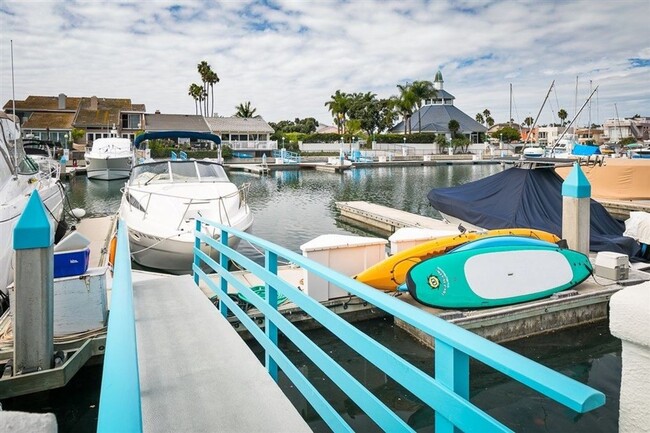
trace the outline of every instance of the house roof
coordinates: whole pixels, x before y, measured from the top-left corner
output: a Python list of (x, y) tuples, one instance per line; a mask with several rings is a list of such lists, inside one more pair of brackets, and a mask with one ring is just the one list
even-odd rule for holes
[[(456, 120), (460, 126), (459, 133), (487, 132), (486, 127), (477, 122), (469, 116), (453, 105), (427, 105), (414, 113), (410, 119), (412, 131), (419, 131), (418, 111), (419, 111), (422, 123), (422, 132), (449, 133), (448, 124), (451, 119)], [(404, 123), (402, 120), (392, 128), (388, 132), (399, 133), (404, 131)]]
[(130, 99), (114, 98), (96, 98), (97, 102), (97, 109), (92, 108), (92, 100), (96, 97), (88, 98), (84, 97), (80, 102), (76, 117), (73, 123), (75, 127), (111, 127), (113, 124), (120, 125), (120, 115), (121, 111), (134, 111)]
[(260, 116), (256, 116), (251, 118), (234, 117), (219, 117), (205, 118), (212, 131), (219, 133), (224, 132), (254, 132), (273, 133), (274, 129)]
[(176, 131), (180, 130), (184, 131), (203, 132), (211, 132), (205, 119), (200, 115), (165, 114), (155, 113), (157, 114), (145, 114), (145, 131)]
[(442, 99), (447, 100), (453, 100), (456, 98), (451, 94), (443, 89), (438, 89), (437, 92), (436, 97), (432, 100), (437, 101), (441, 101)]
[(59, 129), (66, 130), (70, 130), (75, 116), (75, 112), (34, 112), (22, 126), (23, 129), (48, 129), (55, 130)]
[[(16, 100), (15, 102), (16, 110), (27, 111), (40, 111), (45, 110), (62, 111), (64, 110), (59, 109), (59, 98), (56, 96), (29, 96), (24, 100)], [(65, 111), (76, 111), (79, 104), (82, 98), (76, 97), (66, 97)], [(3, 110), (12, 110), (13, 104), (11, 100), (4, 105)]]

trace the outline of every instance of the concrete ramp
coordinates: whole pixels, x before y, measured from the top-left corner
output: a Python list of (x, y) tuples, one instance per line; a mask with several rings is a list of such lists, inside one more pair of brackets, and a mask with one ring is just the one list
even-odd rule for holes
[(311, 432), (310, 428), (237, 333), (194, 283), (191, 275), (166, 277), (134, 283), (134, 303), (144, 432)]

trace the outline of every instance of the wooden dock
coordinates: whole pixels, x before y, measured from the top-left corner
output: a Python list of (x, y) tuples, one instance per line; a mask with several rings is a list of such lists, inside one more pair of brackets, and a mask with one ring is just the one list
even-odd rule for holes
[(594, 198), (597, 201), (615, 218), (622, 220), (627, 220), (630, 216), (630, 212), (640, 211), (641, 212), (650, 212), (650, 200), (618, 200)]
[(336, 208), (340, 211), (342, 220), (349, 223), (383, 233), (389, 235), (395, 232), (397, 229), (405, 227), (424, 228), (438, 230), (452, 230), (456, 227), (444, 221), (399, 210), (376, 204), (363, 201), (353, 201), (351, 202), (336, 202)]

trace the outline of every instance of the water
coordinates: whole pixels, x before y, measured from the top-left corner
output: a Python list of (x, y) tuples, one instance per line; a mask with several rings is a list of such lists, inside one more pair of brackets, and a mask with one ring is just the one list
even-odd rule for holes
[[(398, 167), (351, 170), (341, 174), (307, 171), (275, 172), (266, 177), (233, 172), (228, 175), (235, 184), (251, 182), (249, 204), (255, 216), (254, 234), (298, 253), (300, 245), (322, 234), (368, 234), (336, 220), (335, 201), (364, 200), (434, 217), (438, 214), (429, 206), (426, 195), (431, 188), (458, 185), (502, 171), (499, 165), (459, 165), (428, 167)], [(471, 365), (471, 401), (516, 431), (530, 432), (561, 431), (584, 432), (617, 432), (621, 360), (621, 342), (610, 335), (606, 323), (527, 339), (506, 345), (513, 350), (598, 389), (607, 395), (607, 405), (586, 415), (578, 415), (477, 363)], [(63, 389), (2, 401), (4, 409), (56, 413), (60, 432), (95, 432), (101, 375), (100, 367), (85, 368)], [(356, 377), (368, 385), (380, 399), (392, 407), (417, 431), (432, 431), (433, 413), (405, 390), (364, 361), (327, 331), (320, 330), (309, 333), (315, 342), (332, 354)], [(96, 181), (80, 176), (69, 181), (68, 192), (71, 206), (85, 208), (89, 216), (111, 215), (118, 211), (123, 181)], [(432, 371), (431, 353), (389, 320), (375, 320), (355, 325), (426, 372)], [(332, 403), (356, 431), (376, 431), (376, 426), (362, 413), (289, 343), (281, 342), (291, 358), (326, 394)], [(282, 377), (280, 385), (316, 431), (327, 431), (321, 420), (291, 385)], [(256, 251), (243, 243), (238, 247), (247, 255), (261, 261)]]

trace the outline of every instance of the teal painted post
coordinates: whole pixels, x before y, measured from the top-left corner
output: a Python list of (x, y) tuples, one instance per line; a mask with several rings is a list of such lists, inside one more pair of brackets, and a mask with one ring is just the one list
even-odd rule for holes
[(53, 224), (48, 217), (38, 191), (33, 191), (14, 229), (13, 247), (16, 252), (15, 297), (13, 305), (14, 361), (14, 370), (16, 374), (51, 369), (53, 356), (53, 249), (54, 233)]
[(589, 255), (590, 227), (590, 205), (591, 185), (576, 161), (571, 171), (562, 185), (563, 206), (562, 211), (562, 238), (567, 240), (569, 248), (583, 253)]
[[(278, 333), (277, 326), (265, 315), (265, 324), (266, 334), (268, 338), (273, 345), (277, 346), (278, 342)], [(265, 256), (265, 266), (267, 270), (277, 276), (278, 268), (277, 254), (267, 250)], [(277, 364), (268, 351), (265, 351), (265, 358), (267, 370), (274, 381), (278, 382), (278, 368)], [(265, 298), (271, 307), (277, 310), (278, 305), (277, 304), (278, 298), (276, 289), (267, 283), (265, 285)]]
[[(195, 232), (195, 237), (194, 246), (195, 250), (193, 259), (193, 263), (196, 267), (200, 266), (200, 259), (196, 251), (200, 249), (201, 243), (199, 238)], [(202, 222), (198, 219), (196, 219), (195, 224), (195, 230), (197, 233), (201, 233), (202, 227)], [(194, 281), (197, 286), (199, 285), (199, 276), (197, 272), (193, 270), (193, 277)]]
[(114, 269), (111, 304), (106, 342), (100, 399), (97, 431), (101, 433), (124, 432), (142, 432), (142, 418), (138, 360), (130, 255), (126, 223), (120, 219), (118, 226), (117, 245)]
[[(228, 297), (228, 282), (225, 278), (221, 277), (220, 280), (221, 297)], [(227, 255), (223, 253), (220, 253), (220, 263), (223, 268), (227, 270), (229, 266), (229, 259)], [(228, 247), (228, 232), (224, 230), (221, 230), (221, 234), (220, 241), (223, 246)], [(224, 302), (220, 302), (219, 307), (221, 314), (226, 318), (228, 314), (228, 308)]]
[[(469, 400), (469, 358), (467, 354), (444, 342), (439, 339), (435, 339), (435, 377), (438, 382), (452, 391), (462, 398)], [(460, 433), (459, 429), (455, 428), (453, 421), (448, 419), (436, 412), (435, 417), (435, 431), (438, 433)]]

